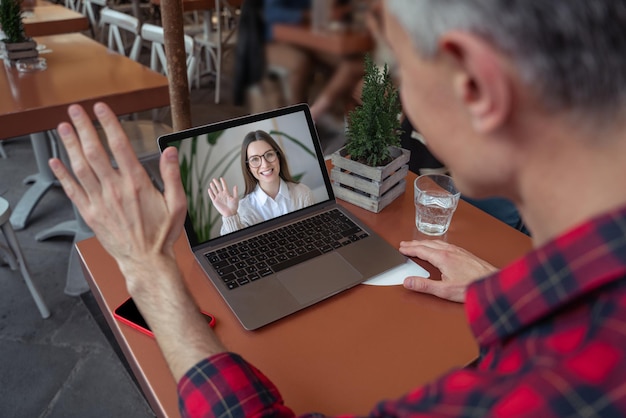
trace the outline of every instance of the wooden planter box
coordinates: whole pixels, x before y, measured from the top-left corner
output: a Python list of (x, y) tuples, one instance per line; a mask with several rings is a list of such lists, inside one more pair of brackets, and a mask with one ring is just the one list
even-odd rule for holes
[(408, 163), (410, 155), (410, 151), (392, 146), (391, 153), (394, 160), (386, 166), (378, 167), (373, 167), (351, 160), (348, 156), (344, 147), (332, 154), (333, 168), (330, 175), (336, 197), (344, 200), (375, 213), (379, 212), (405, 191), (406, 182), (404, 178), (408, 172)]
[(1, 42), (3, 48), (6, 56), (10, 61), (14, 61), (22, 59), (34, 58), (38, 57), (37, 45), (35, 41), (31, 40), (26, 42), (14, 43), (9, 43)]

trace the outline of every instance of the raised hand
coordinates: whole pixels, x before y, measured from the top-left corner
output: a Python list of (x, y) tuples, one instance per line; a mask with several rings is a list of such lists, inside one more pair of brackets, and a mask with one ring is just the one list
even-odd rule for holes
[(457, 302), (464, 302), (467, 286), (474, 281), (495, 272), (497, 268), (460, 247), (438, 240), (427, 240), (419, 241), (401, 241), (399, 251), (405, 255), (419, 258), (429, 262), (441, 271), (441, 281), (412, 276), (405, 279), (404, 287), (414, 291), (431, 294), (442, 298)]
[[(159, 255), (174, 259), (173, 244), (181, 234), (186, 212), (186, 201), (179, 174), (177, 153), (174, 148), (165, 150), (160, 161), (160, 166), (165, 188), (164, 195), (156, 189), (136, 157), (115, 114), (104, 103), (97, 103), (94, 107), (94, 112), (106, 133), (110, 148), (119, 168), (114, 169), (108, 156), (88, 115), (80, 105), (71, 105), (68, 112), (74, 127), (66, 122), (59, 124), (58, 132), (67, 151), (75, 179), (59, 159), (51, 159), (50, 166), (67, 194), (104, 247), (117, 261), (122, 271), (132, 282), (137, 275), (129, 274), (131, 270), (142, 270), (147, 260)], [(131, 282), (127, 284), (131, 289), (135, 283)]]
[(176, 380), (200, 360), (226, 350), (207, 326), (185, 284), (176, 261), (174, 244), (182, 232), (186, 213), (186, 200), (180, 176), (177, 149), (170, 147), (164, 151), (160, 160), (160, 170), (164, 185), (164, 194), (158, 191), (137, 159), (115, 114), (102, 102), (94, 105), (94, 112), (104, 129), (118, 169), (113, 168), (88, 114), (78, 105), (69, 106), (69, 114), (74, 127), (66, 122), (59, 125), (58, 130), (69, 157), (76, 180), (59, 159), (51, 159), (49, 165), (66, 192), (105, 249), (113, 256), (125, 277), (127, 288), (153, 332)]
[(233, 188), (232, 194), (230, 193), (225, 179), (222, 176), (219, 180), (214, 178), (211, 182), (208, 191), (210, 198), (216, 208), (222, 216), (227, 217), (235, 215), (237, 213), (239, 201), (237, 184)]

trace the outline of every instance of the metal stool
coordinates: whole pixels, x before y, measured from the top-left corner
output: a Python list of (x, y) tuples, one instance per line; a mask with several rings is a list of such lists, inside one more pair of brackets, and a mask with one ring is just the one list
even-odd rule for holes
[(22, 276), (39, 310), (41, 315), (44, 319), (49, 317), (50, 313), (38, 290), (32, 280), (14, 231), (9, 221), (11, 213), (8, 201), (0, 196), (0, 227), (8, 245), (6, 246), (0, 243), (0, 256), (4, 256), (9, 265), (12, 270), (20, 269)]

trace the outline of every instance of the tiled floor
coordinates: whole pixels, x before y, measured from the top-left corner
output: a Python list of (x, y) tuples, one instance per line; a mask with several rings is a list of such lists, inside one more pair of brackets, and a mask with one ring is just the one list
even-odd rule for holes
[[(73, 216), (70, 204), (60, 188), (52, 188), (37, 205), (25, 230), (17, 231), (18, 239), (29, 264), (32, 275), (52, 313), (50, 318), (42, 320), (19, 273), (12, 271), (5, 265), (0, 265), (0, 417), (148, 417), (154, 415), (143, 396), (91, 314), (87, 306), (95, 306), (89, 293), (79, 297), (70, 297), (63, 293), (69, 254), (72, 242), (70, 238), (53, 238), (39, 243), (34, 237), (38, 232)], [(3, 142), (9, 158), (0, 160), (0, 193), (13, 207), (29, 186), (23, 183), (23, 179), (36, 171), (29, 138), (20, 138)], [(192, 118), (194, 126), (245, 114), (244, 108), (229, 105), (227, 97), (221, 105), (214, 105), (212, 87), (192, 91)], [(322, 143), (330, 152), (341, 145), (342, 138), (322, 138)], [(224, 96), (228, 95), (229, 88), (223, 88)]]

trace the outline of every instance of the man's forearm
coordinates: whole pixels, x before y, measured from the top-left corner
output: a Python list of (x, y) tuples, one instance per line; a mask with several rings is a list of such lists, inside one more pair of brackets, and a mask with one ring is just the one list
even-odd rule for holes
[(176, 382), (192, 367), (203, 359), (212, 355), (226, 351), (224, 347), (215, 334), (207, 325), (196, 304), (185, 285), (175, 260), (156, 259), (152, 262), (148, 262), (143, 266), (125, 274), (143, 276), (139, 282), (150, 284), (138, 289), (133, 289), (131, 295), (152, 330)]

